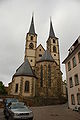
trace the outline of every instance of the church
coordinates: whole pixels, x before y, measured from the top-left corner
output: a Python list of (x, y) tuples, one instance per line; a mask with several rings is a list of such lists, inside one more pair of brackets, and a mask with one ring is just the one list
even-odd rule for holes
[(24, 57), (24, 61), (19, 67), (16, 71), (14, 75), (12, 76), (12, 80), (10, 84), (9, 82), (9, 93), (7, 94), (17, 96), (20, 98), (28, 100), (26, 101), (30, 101), (32, 100), (33, 104), (38, 98), (38, 102), (39, 104), (39, 100), (43, 99), (43, 104), (44, 106), (44, 102), (48, 100), (49, 97), (49, 99), (48, 104), (51, 99), (52, 99), (52, 102), (54, 98), (55, 99), (59, 100), (62, 95), (62, 73), (60, 69), (60, 61), (59, 46), (58, 39), (55, 35), (51, 19), (50, 22), (50, 27), (48, 39), (46, 41), (47, 47), (45, 51), (44, 47), (40, 44), (41, 45), (37, 46), (37, 35), (35, 31), (34, 21), (34, 17), (32, 16), (31, 22), (30, 26), (29, 31), (26, 36), (25, 53)]

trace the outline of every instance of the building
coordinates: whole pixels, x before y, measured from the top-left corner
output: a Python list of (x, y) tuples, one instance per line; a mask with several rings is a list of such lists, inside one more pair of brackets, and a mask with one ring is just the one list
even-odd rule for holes
[(23, 99), (27, 98), (26, 99), (32, 98), (33, 100), (35, 97), (38, 98), (40, 97), (40, 99), (43, 98), (56, 99), (59, 101), (62, 95), (62, 73), (60, 70), (60, 62), (59, 47), (58, 38), (55, 36), (52, 24), (52, 21), (50, 21), (50, 29), (49, 36), (47, 42), (47, 50), (45, 50), (43, 46), (40, 44), (37, 48), (37, 35), (35, 31), (33, 15), (32, 18), (31, 23), (29, 31), (26, 36), (26, 41), (25, 50), (24, 61), (16, 71), (12, 78), (12, 82), (8, 85), (10, 85), (9, 87), (10, 89), (9, 94), (22, 97)]
[(66, 80), (65, 80), (63, 81), (62, 82), (62, 87), (63, 95), (67, 100), (67, 87)]
[(67, 57), (63, 62), (65, 64), (66, 70), (67, 85), (68, 91), (68, 100), (69, 108), (75, 109), (73, 108), (78, 107), (80, 107), (80, 35), (78, 38), (71, 47), (70, 47), (68, 56)]

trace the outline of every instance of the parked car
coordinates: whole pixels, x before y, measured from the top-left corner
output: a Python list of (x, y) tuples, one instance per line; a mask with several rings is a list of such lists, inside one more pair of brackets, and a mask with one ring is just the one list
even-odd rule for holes
[(13, 104), (9, 106), (8, 109), (7, 113), (8, 117), (9, 120), (16, 120), (14, 119), (21, 120), (33, 120), (33, 113), (31, 109), (27, 107), (24, 103), (20, 102), (14, 102), (16, 103), (11, 103)]
[(14, 102), (18, 102), (18, 99), (14, 98), (6, 98), (4, 101), (4, 105), (5, 107), (9, 105), (7, 104)]
[(80, 113), (80, 107), (74, 106), (76, 107), (72, 110), (75, 111), (76, 111)]
[(4, 107), (3, 103), (3, 99), (1, 97), (0, 100), (0, 108), (3, 108)]
[(18, 99), (14, 98), (6, 98), (4, 101), (4, 114), (6, 118), (7, 116), (7, 110), (9, 106), (12, 102), (18, 102)]

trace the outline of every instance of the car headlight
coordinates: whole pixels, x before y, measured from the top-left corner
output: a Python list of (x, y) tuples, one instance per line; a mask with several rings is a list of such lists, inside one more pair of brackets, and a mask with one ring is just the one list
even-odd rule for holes
[(33, 116), (33, 112), (30, 112), (29, 115), (32, 116)]

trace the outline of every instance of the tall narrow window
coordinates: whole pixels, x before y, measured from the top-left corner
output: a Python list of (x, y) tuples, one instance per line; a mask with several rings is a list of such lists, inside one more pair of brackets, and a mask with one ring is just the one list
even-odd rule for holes
[(69, 60), (68, 65), (68, 71), (72, 70), (71, 69), (71, 64)]
[(47, 65), (45, 65), (45, 73), (44, 71), (45, 75), (44, 73), (45, 77), (44, 75), (45, 80), (47, 80)]
[(75, 57), (72, 59), (73, 65), (74, 68), (76, 65), (76, 59)]
[(41, 75), (40, 83), (40, 87), (43, 87), (43, 66), (41, 64), (41, 73), (40, 77)]
[(78, 59), (80, 64), (80, 51), (78, 54)]
[(49, 63), (48, 68), (48, 86), (51, 87), (51, 67)]
[(31, 36), (31, 40), (33, 40), (33, 36)]
[(73, 94), (71, 96), (71, 101), (72, 105), (75, 105), (75, 98)]
[(18, 91), (18, 84), (16, 84), (15, 89), (15, 93), (19, 92)]
[(73, 83), (72, 78), (71, 76), (69, 79), (70, 88), (73, 87)]
[(79, 106), (80, 104), (80, 93), (77, 94), (77, 100)]
[(26, 81), (25, 84), (25, 92), (29, 92), (29, 81)]
[(78, 75), (77, 73), (74, 77), (75, 83), (75, 85), (79, 85), (79, 82)]
[(57, 53), (56, 52), (56, 46), (53, 46), (53, 52)]
[(56, 42), (53, 38), (53, 43), (57, 43)]

